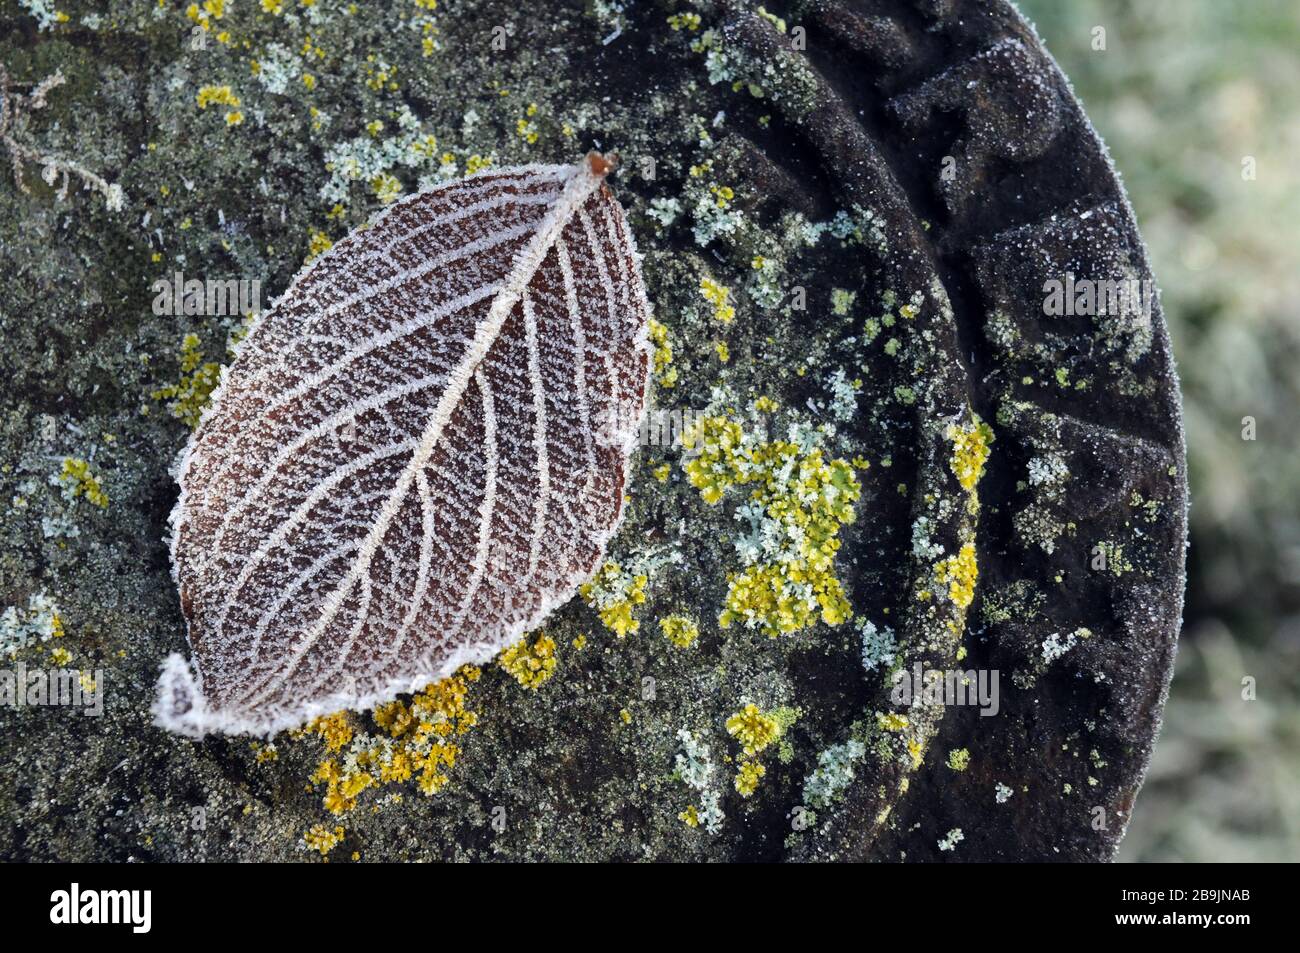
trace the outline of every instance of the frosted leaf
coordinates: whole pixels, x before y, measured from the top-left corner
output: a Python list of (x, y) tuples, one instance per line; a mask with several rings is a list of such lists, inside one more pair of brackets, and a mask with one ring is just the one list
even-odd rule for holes
[(603, 182), (609, 163), (595, 153), (577, 167), (528, 166), (480, 174), (399, 201), (369, 227), (355, 231), (301, 273), (245, 340), (181, 459), (171, 553), (195, 669), (174, 655), (165, 663), (154, 712), (161, 725), (183, 733), (275, 731), (342, 708), (367, 708), (445, 676), (466, 662), (484, 662), (538, 624), (594, 571), (621, 517), (628, 455), (635, 444), (647, 388), (649, 308), (626, 216)]

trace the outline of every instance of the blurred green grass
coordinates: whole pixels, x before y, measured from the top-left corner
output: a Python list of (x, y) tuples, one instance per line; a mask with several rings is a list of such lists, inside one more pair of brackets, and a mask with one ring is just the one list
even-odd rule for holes
[[(1069, 78), (1125, 179), (1161, 290), (1182, 381), (1192, 495), (1188, 590), (1182, 643), (1163, 733), (1119, 859), (1136, 861), (1300, 860), (1300, 444), (1296, 431), (1300, 392), (1300, 4), (1293, 0), (1019, 0)], [(1257, 440), (1242, 440), (1242, 417), (1256, 418)], [(1257, 700), (1242, 700), (1242, 678), (1256, 679)], [(1106, 50), (1092, 50), (1093, 28), (1106, 29)], [(1253, 156), (1258, 177), (1244, 181), (1241, 163)]]

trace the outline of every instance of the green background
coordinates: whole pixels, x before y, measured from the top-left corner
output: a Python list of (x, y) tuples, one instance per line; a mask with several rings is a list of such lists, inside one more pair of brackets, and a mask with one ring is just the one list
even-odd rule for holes
[[(1130, 860), (1295, 860), (1300, 854), (1300, 528), (1297, 521), (1300, 455), (1295, 431), (1300, 359), (1300, 5), (1291, 0), (1140, 0), (1023, 0), (1020, 5), (1065, 71), (1121, 171), (1150, 251), (1182, 379), (1191, 481), (1191, 538), (1185, 627), (1162, 736), (1120, 858)], [(1242, 417), (1255, 417), (1257, 440), (1242, 440)], [(1244, 676), (1256, 679), (1256, 701), (1241, 700)], [(1106, 50), (1093, 51), (1093, 28), (1105, 27)], [(1243, 180), (1242, 159), (1254, 156), (1257, 178)]]

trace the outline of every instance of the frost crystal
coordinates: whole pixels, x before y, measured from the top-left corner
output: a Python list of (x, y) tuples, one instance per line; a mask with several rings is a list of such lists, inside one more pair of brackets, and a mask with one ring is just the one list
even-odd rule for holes
[(486, 173), (407, 198), (315, 260), (247, 336), (180, 462), (181, 495), (173, 514), (172, 558), (196, 673), (175, 655), (165, 665), (154, 713), (162, 725), (183, 733), (276, 731), (343, 708), (366, 708), (439, 680), (466, 662), (484, 662), (538, 624), (593, 572), (622, 515), (627, 456), (636, 443), (651, 357), (647, 336), (649, 310), (635, 248), (622, 209), (602, 182), (609, 163), (594, 153), (579, 167), (529, 166)]

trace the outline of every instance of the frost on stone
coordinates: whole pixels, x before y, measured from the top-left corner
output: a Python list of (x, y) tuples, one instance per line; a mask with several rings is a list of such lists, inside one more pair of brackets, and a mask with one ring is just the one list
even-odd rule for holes
[(1044, 662), (1052, 662), (1064, 655), (1075, 646), (1077, 640), (1073, 633), (1053, 633), (1043, 641), (1041, 654)]
[(211, 731), (269, 733), (342, 708), (366, 708), (444, 677), (464, 663), (485, 661), (535, 627), (594, 571), (622, 515), (628, 454), (635, 445), (647, 387), (649, 306), (626, 216), (602, 180), (610, 165), (595, 153), (577, 167), (529, 166), (486, 173), (406, 198), (309, 265), (243, 342), (179, 463), (181, 495), (173, 514), (172, 558), (195, 669), (175, 655), (164, 666), (154, 714), (165, 727), (195, 736)]

